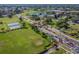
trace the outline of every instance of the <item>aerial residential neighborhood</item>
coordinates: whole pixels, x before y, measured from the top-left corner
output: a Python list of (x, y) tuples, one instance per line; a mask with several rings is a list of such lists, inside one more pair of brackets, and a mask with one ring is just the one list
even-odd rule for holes
[(0, 7), (0, 54), (6, 54), (4, 53), (9, 54), (78, 54), (79, 52), (79, 5), (77, 4), (73, 5), (75, 4), (43, 4), (45, 5), (41, 4), (13, 4), (15, 5), (11, 4), (4, 4), (6, 5), (1, 4)]

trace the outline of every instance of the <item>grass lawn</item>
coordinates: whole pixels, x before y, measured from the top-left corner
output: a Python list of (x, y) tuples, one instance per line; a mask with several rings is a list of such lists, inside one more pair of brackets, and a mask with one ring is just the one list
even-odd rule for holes
[[(76, 33), (77, 35), (71, 36), (72, 37), (79, 40), (79, 38), (76, 38), (77, 36), (79, 36), (79, 24), (75, 24), (75, 25), (70, 25), (70, 28), (72, 28), (72, 29), (65, 30), (65, 31), (67, 34), (73, 34), (73, 33)], [(73, 29), (73, 30), (72, 30)]]
[(79, 24), (74, 24), (76, 25), (69, 25), (74, 29), (79, 30)]
[(56, 50), (51, 53), (52, 54), (65, 54), (66, 52), (64, 49), (60, 48), (58, 49), (60, 50)]
[[(21, 29), (23, 30), (20, 29), (18, 30), (17, 30), (5, 33), (1, 33), (0, 36), (0, 53), (38, 53), (44, 50), (44, 46), (48, 44), (48, 42), (39, 35), (35, 33), (35, 32), (30, 29), (25, 30), (27, 29)], [(34, 43), (37, 43), (37, 40), (42, 41), (43, 41), (43, 44), (38, 46)]]
[(3, 21), (6, 25), (6, 23), (17, 22), (19, 21), (16, 15), (15, 14), (12, 18), (4, 17), (5, 18), (0, 18), (0, 21)]
[(57, 19), (52, 19), (52, 25), (51, 26), (55, 28), (57, 27)]
[[(50, 43), (45, 39), (43, 38), (38, 34), (33, 31), (27, 23), (27, 29), (19, 29), (4, 33), (0, 33), (0, 53), (39, 53), (44, 50), (44, 47)], [(15, 16), (12, 17), (14, 18), (10, 18), (4, 17), (6, 18), (0, 18), (0, 21), (3, 21), (5, 25), (6, 24), (13, 22), (18, 22), (18, 18)]]
[(56, 50), (55, 52), (52, 53), (55, 54), (65, 54), (66, 51), (62, 49), (58, 49), (60, 50)]
[(0, 18), (0, 22), (3, 22), (3, 24), (0, 24), (0, 29), (3, 28), (6, 30), (8, 29), (8, 26), (6, 26), (10, 23), (18, 22), (19, 21), (17, 17), (17, 16), (14, 15), (12, 18), (4, 17), (5, 18)]

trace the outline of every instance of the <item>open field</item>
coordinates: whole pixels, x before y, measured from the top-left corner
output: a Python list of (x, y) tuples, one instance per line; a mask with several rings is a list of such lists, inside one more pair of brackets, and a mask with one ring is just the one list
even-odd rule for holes
[[(4, 33), (0, 33), (0, 53), (39, 53), (44, 50), (45, 50), (44, 47), (50, 43), (45, 39), (43, 38), (38, 34), (33, 31), (28, 24), (27, 22), (26, 25), (27, 29), (19, 29)], [(3, 21), (5, 26), (5, 28), (7, 28), (7, 24), (10, 23), (14, 22), (18, 22), (18, 18), (15, 16), (12, 17), (14, 18), (10, 18), (4, 17), (6, 18), (0, 18), (0, 21)], [(0, 27), (1, 29), (1, 26), (4, 27), (2, 24)]]
[[(16, 30), (11, 32), (0, 34), (0, 43), (1, 41), (0, 46), (0, 53), (37, 53), (44, 50), (45, 43), (46, 44), (48, 44), (48, 42), (39, 35), (37, 34), (33, 31), (29, 29), (25, 30), (27, 29), (21, 29), (23, 30), (19, 29), (21, 30)], [(35, 43), (37, 43), (39, 39), (40, 43), (42, 40), (42, 45), (37, 46)]]

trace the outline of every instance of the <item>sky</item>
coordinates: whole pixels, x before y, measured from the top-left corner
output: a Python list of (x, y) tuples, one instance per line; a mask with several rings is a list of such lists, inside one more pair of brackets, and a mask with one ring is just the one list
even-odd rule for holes
[(79, 4), (79, 0), (0, 0), (0, 4)]

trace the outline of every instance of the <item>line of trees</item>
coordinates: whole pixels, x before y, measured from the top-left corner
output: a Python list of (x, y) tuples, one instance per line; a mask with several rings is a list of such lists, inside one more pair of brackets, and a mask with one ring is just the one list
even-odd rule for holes
[(49, 37), (44, 33), (39, 31), (38, 27), (36, 26), (31, 25), (31, 27), (36, 33), (40, 34), (43, 38), (47, 39)]

